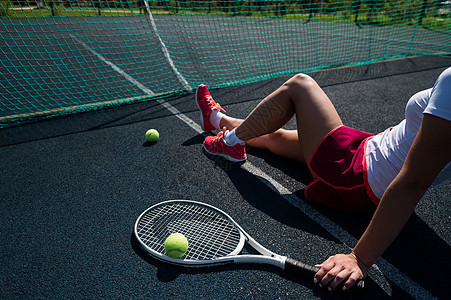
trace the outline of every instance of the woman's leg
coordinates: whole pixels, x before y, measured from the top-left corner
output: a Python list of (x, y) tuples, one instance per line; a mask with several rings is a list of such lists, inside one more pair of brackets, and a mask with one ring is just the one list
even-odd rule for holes
[[(269, 150), (271, 152), (276, 155), (295, 160), (302, 163), (307, 164), (302, 153), (302, 149), (301, 149), (297, 130), (290, 130), (280, 129), (272, 133), (263, 135), (252, 139), (245, 142), (246, 145), (261, 149)], [(240, 125), (245, 120), (231, 117), (226, 115), (220, 120), (220, 128), (225, 128), (228, 130), (232, 130)]]
[[(237, 126), (235, 132), (239, 139), (246, 142), (256, 138), (272, 133), (276, 136), (281, 132), (281, 137), (286, 137), (284, 131), (276, 132), (290, 120), (295, 114), (297, 122), (297, 139), (299, 146), (300, 154), (304, 162), (308, 162), (313, 153), (321, 141), (330, 131), (343, 124), (333, 105), (325, 93), (311, 77), (302, 73), (293, 77), (261, 102), (257, 106), (242, 123)], [(281, 143), (291, 141), (296, 136), (292, 133), (288, 132), (287, 138), (281, 140)], [(287, 147), (287, 145), (282, 144), (281, 147)]]

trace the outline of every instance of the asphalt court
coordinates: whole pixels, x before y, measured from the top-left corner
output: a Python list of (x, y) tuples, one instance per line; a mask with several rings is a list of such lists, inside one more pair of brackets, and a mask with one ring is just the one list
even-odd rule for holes
[[(193, 269), (174, 267), (156, 261), (145, 255), (133, 239), (132, 231), (135, 220), (143, 210), (155, 203), (171, 199), (190, 199), (215, 205), (229, 214), (254, 238), (272, 251), (313, 264), (321, 262), (330, 255), (349, 250), (363, 231), (371, 216), (338, 212), (305, 202), (302, 191), (310, 180), (306, 168), (257, 149), (248, 148), (248, 161), (240, 166), (210, 159), (202, 153), (201, 145), (206, 134), (199, 132), (199, 114), (192, 94), (59, 118), (0, 130), (0, 157), (2, 168), (0, 179), (1, 243), (2, 261), (1, 298), (93, 298), (175, 298), (251, 298), (316, 299), (329, 298), (396, 299), (445, 297), (450, 276), (442, 271), (450, 267), (450, 214), (451, 182), (446, 182), (427, 193), (399, 237), (372, 269), (363, 294), (330, 293), (313, 285), (311, 279), (298, 278), (271, 267), (248, 265)], [(440, 72), (450, 65), (451, 58), (445, 57), (415, 57), (373, 64), (311, 73), (333, 101), (345, 124), (370, 132), (379, 132), (403, 119), (405, 105), (409, 97), (418, 91), (431, 86)], [(213, 97), (233, 116), (244, 118), (260, 100), (290, 77), (282, 77), (246, 85), (212, 90)], [(161, 138), (157, 144), (146, 143), (144, 135), (148, 128), (158, 128)], [(291, 121), (286, 128), (295, 128)]]

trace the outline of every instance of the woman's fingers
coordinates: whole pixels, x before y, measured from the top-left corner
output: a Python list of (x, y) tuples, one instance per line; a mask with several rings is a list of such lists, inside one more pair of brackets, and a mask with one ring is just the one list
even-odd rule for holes
[(356, 260), (355, 256), (351, 255), (338, 254), (330, 257), (325, 261), (321, 264), (317, 265), (320, 269), (315, 275), (314, 282), (319, 284), (322, 287), (327, 287), (331, 291), (335, 289), (339, 286), (343, 286), (342, 290), (346, 290), (350, 288), (359, 280), (364, 278), (364, 271), (366, 275), (366, 270), (361, 270), (357, 260)]

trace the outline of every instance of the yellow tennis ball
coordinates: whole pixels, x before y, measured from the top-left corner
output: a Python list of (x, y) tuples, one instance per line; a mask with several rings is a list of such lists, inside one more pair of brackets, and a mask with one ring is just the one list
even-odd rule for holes
[(159, 132), (155, 129), (149, 129), (146, 133), (146, 139), (150, 142), (154, 142), (158, 141), (159, 137)]
[(169, 257), (176, 258), (180, 258), (184, 256), (188, 248), (188, 241), (184, 235), (180, 233), (173, 233), (166, 239), (164, 245), (166, 253)]

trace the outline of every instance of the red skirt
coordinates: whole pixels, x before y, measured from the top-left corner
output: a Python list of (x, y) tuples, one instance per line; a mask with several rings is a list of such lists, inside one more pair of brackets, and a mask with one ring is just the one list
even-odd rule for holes
[(375, 135), (364, 132), (345, 126), (339, 126), (324, 137), (312, 156), (309, 162), (309, 168), (316, 178), (313, 182), (308, 185), (305, 191), (305, 196), (309, 201), (321, 203), (332, 208), (344, 211), (370, 211), (375, 209), (377, 205), (378, 201), (373, 201), (374, 197), (367, 183), (367, 171), (365, 157), (365, 150), (366, 142)]

